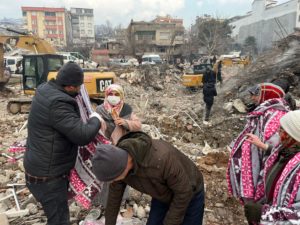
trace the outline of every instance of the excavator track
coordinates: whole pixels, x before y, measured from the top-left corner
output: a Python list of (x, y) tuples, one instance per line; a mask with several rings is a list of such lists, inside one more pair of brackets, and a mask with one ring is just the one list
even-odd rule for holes
[(21, 99), (16, 98), (14, 99), (10, 99), (8, 102), (7, 106), (7, 110), (9, 113), (16, 114), (20, 113), (22, 114), (29, 113), (31, 105), (32, 99), (33, 98), (19, 98)]

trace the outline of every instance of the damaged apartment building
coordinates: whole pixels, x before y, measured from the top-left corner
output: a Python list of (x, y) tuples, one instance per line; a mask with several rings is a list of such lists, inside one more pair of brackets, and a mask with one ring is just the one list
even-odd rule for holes
[(295, 28), (300, 28), (300, 2), (297, 0), (290, 0), (280, 4), (273, 0), (254, 0), (252, 4), (252, 11), (246, 15), (237, 17), (231, 19), (232, 21), (230, 25), (233, 27), (232, 37), (237, 41), (237, 43), (243, 44), (246, 38), (250, 36), (255, 37), (258, 49), (260, 52), (271, 47), (275, 42), (284, 38), (295, 31)]
[(40, 37), (45, 39), (51, 43), (54, 47), (62, 48), (68, 46), (92, 46), (95, 42), (94, 19), (93, 9), (81, 8), (71, 8), (69, 12), (66, 8), (35, 7), (26, 7), (22, 7), (23, 20), (25, 24), (25, 27), (28, 31), (38, 35)]
[(158, 17), (150, 22), (146, 22), (142, 21), (138, 22), (132, 20), (128, 27), (128, 35), (129, 43), (133, 56), (140, 57), (144, 54), (150, 53), (155, 54), (159, 54), (164, 60), (171, 61), (181, 57), (182, 51), (182, 47), (184, 43), (184, 34), (183, 19), (178, 19), (172, 18), (169, 16), (164, 17)]

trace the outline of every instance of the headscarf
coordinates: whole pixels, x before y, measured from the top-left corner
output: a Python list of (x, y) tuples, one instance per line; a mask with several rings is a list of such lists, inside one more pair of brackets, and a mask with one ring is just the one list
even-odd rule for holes
[[(113, 85), (109, 85), (105, 90), (105, 94), (104, 105), (105, 110), (111, 114), (113, 118), (118, 117), (120, 117), (119, 116), (124, 104), (124, 91), (122, 87), (120, 85), (116, 84), (111, 84)], [(110, 104), (107, 100), (107, 98), (112, 91), (119, 93), (120, 97), (120, 102), (116, 105), (114, 106)]]
[(281, 126), (281, 132), (279, 132), (280, 134), (282, 144), (284, 149), (288, 149), (288, 150), (296, 144), (299, 148), (300, 138), (300, 110), (294, 110), (296, 111), (291, 111), (281, 118), (280, 122)]
[(284, 90), (280, 87), (274, 84), (270, 83), (263, 83), (259, 84), (260, 91), (259, 92), (259, 105), (267, 100), (277, 98), (283, 98), (285, 94)]

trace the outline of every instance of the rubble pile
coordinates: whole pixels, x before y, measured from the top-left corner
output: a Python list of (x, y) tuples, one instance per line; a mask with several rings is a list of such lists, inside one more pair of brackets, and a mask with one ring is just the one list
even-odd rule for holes
[(246, 68), (244, 72), (238, 73), (238, 75), (231, 78), (230, 85), (227, 85), (226, 89), (223, 90), (224, 92), (225, 101), (227, 101), (231, 98), (242, 98), (245, 96), (245, 92), (249, 86), (262, 82), (270, 82), (277, 78), (284, 78), (288, 79), (291, 86), (291, 92), (295, 97), (300, 97), (299, 81), (300, 69), (300, 63), (299, 59), (300, 55), (300, 31), (296, 31), (296, 32), (281, 40), (269, 51), (265, 52), (261, 55), (250, 65)]

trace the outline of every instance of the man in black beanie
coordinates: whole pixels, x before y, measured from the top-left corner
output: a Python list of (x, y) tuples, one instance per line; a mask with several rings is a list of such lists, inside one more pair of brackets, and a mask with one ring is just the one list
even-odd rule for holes
[(82, 146), (87, 144), (95, 138), (100, 128), (100, 116), (95, 112), (85, 124), (81, 119), (78, 106), (74, 97), (79, 93), (80, 87), (83, 83), (83, 72), (79, 65), (71, 62), (64, 65), (59, 71), (56, 80), (51, 80), (38, 86), (33, 100), (28, 120), (28, 128), (27, 151), (25, 152), (24, 161), (26, 185), (37, 201), (41, 203), (48, 220), (48, 225), (69, 225), (69, 212), (67, 196), (68, 186), (68, 175), (71, 169), (74, 167), (77, 155), (78, 146)]
[(123, 195), (125, 189), (127, 184), (141, 192), (152, 196), (151, 209), (147, 223), (147, 225), (202, 225), (204, 209), (204, 187), (203, 176), (194, 163), (187, 157), (169, 143), (162, 140), (151, 139), (148, 135), (142, 132), (131, 132), (122, 137), (116, 146), (110, 145), (98, 145), (94, 156), (92, 160), (93, 171), (98, 180), (106, 182), (111, 182), (109, 189), (109, 193), (105, 215), (105, 225), (115, 225)]

